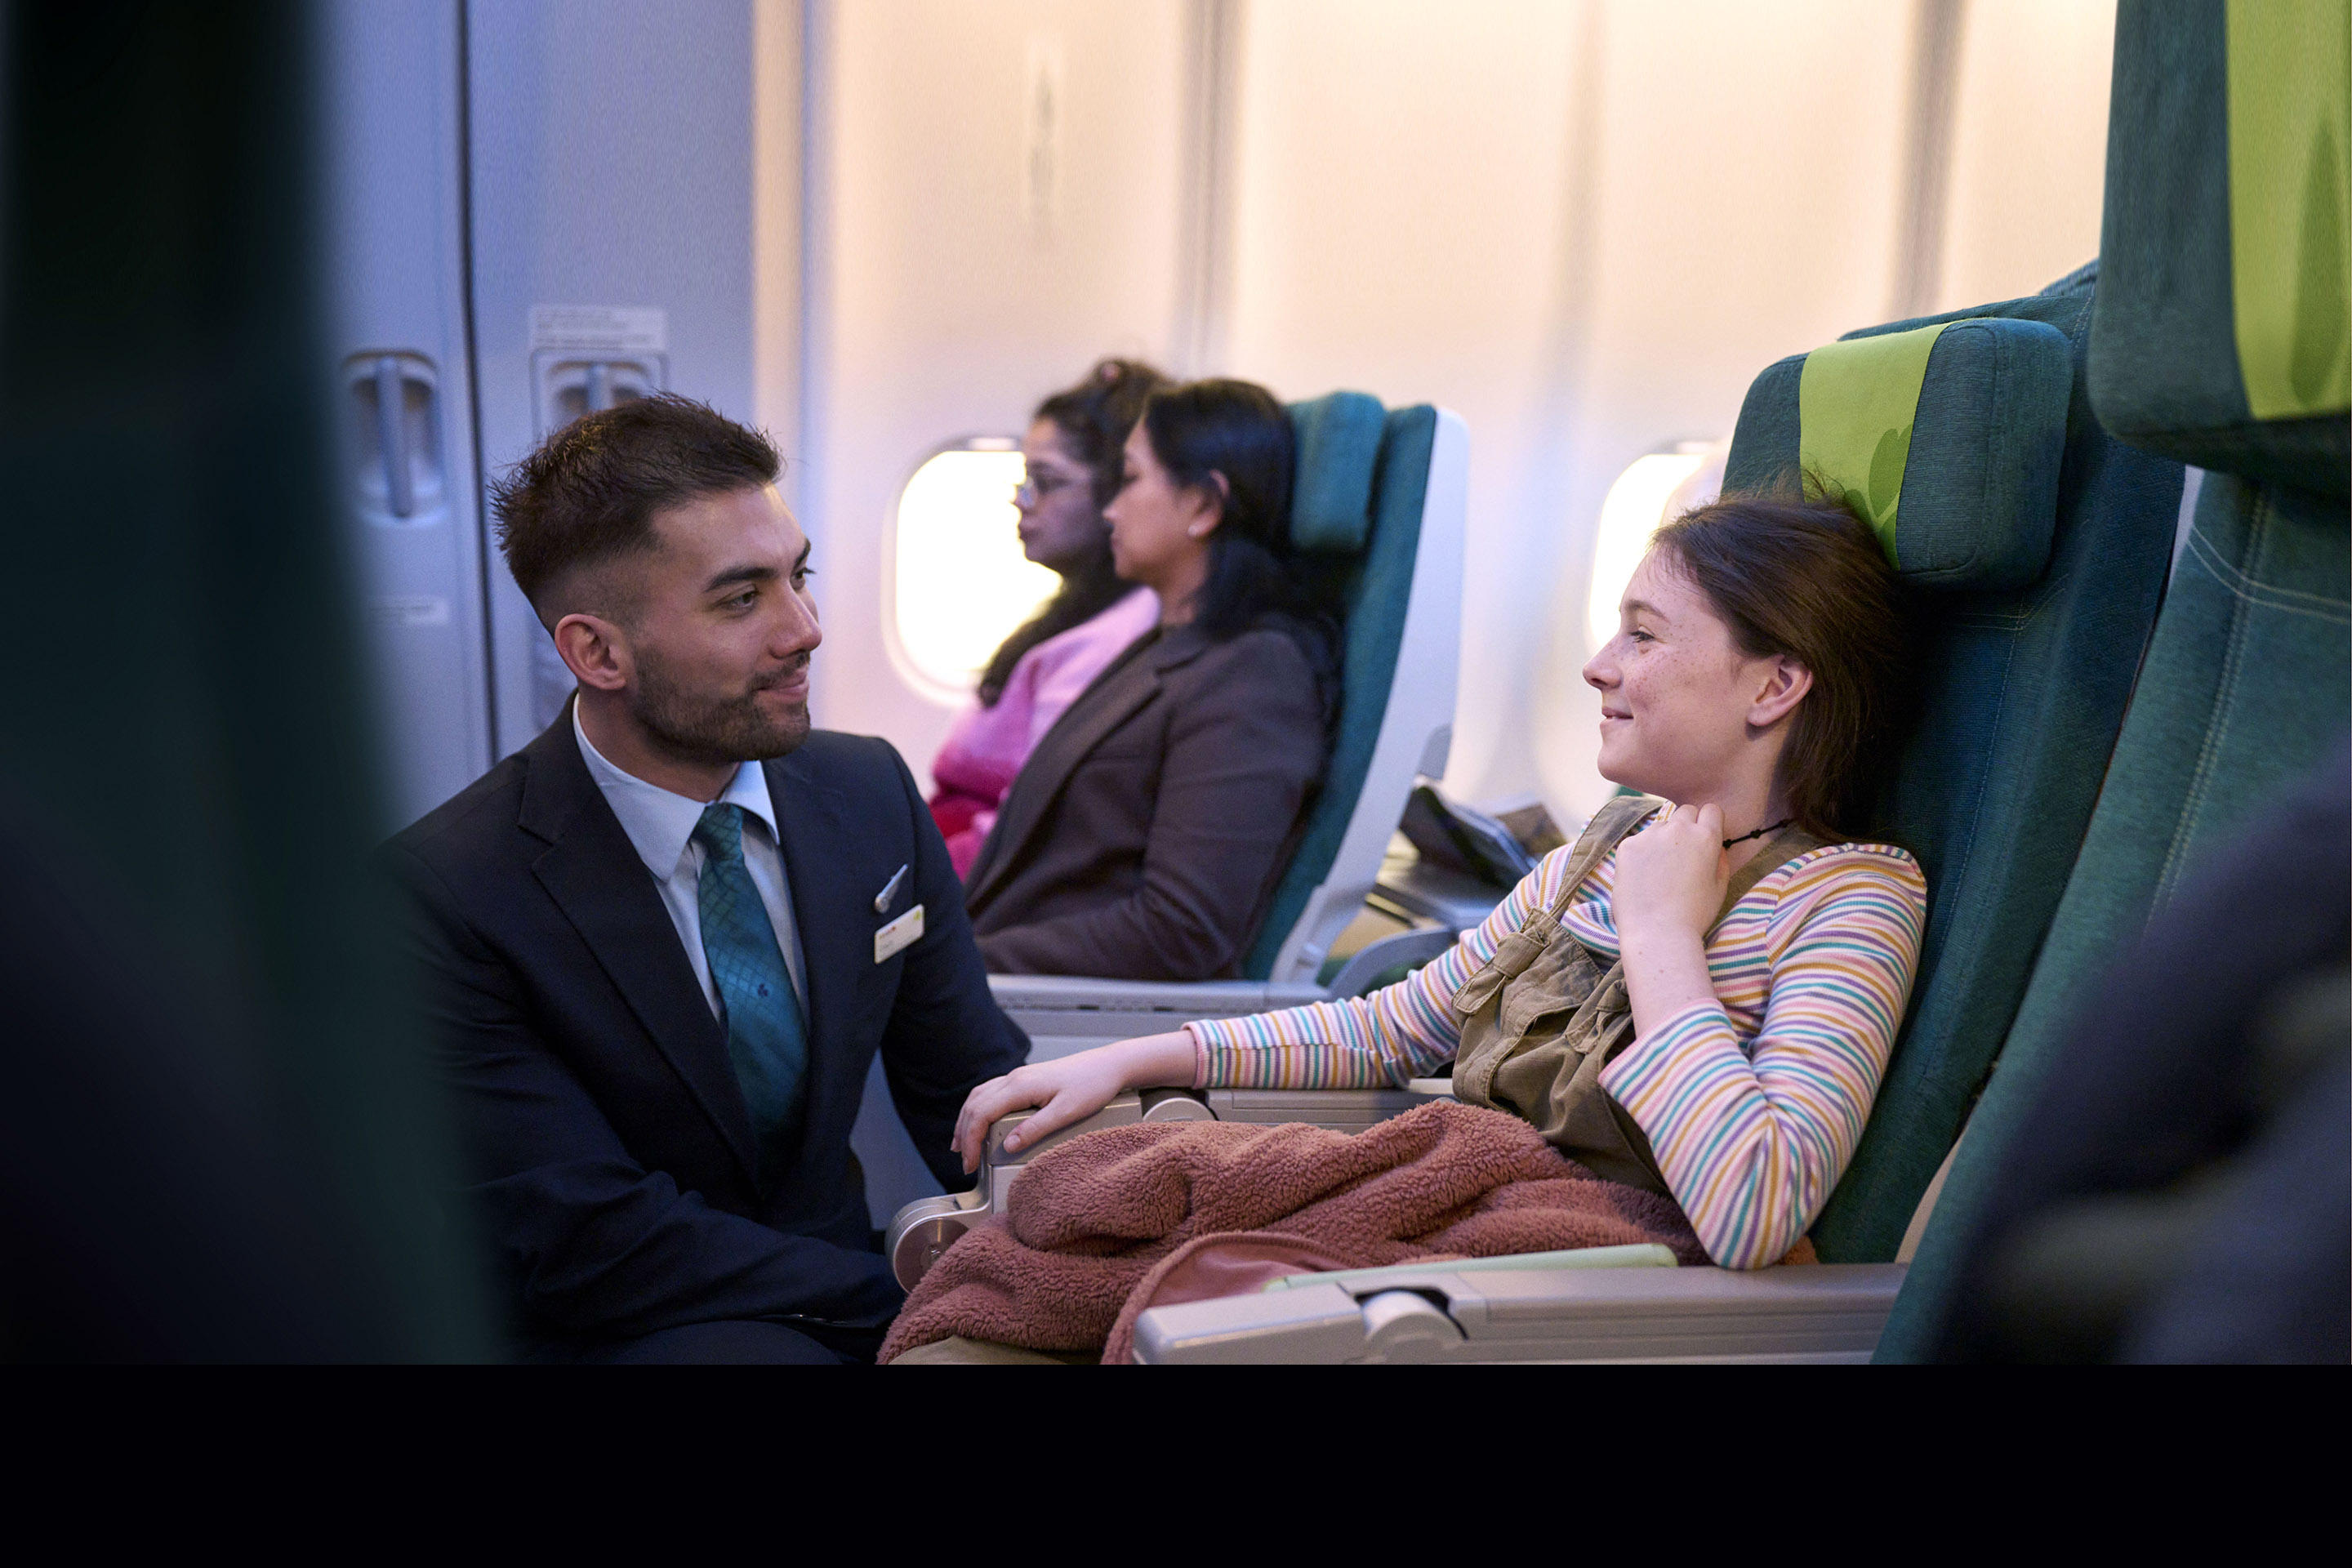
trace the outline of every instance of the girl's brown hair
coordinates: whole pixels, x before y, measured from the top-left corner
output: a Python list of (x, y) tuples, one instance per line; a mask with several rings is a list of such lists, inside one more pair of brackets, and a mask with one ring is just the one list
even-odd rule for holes
[(1748, 658), (1790, 657), (1811, 672), (1812, 685), (1795, 710), (1780, 763), (1780, 787), (1798, 825), (1816, 836), (1841, 840), (1858, 831), (1903, 735), (1913, 675), (1902, 589), (1873, 531), (1839, 500), (1734, 495), (1693, 510), (1659, 529), (1653, 541), (1706, 596)]

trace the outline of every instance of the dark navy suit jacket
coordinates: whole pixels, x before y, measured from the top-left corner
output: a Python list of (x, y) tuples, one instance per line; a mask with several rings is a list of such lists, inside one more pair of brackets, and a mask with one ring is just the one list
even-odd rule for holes
[[(1028, 1042), (992, 1001), (945, 846), (901, 759), (885, 741), (822, 731), (766, 769), (807, 973), (810, 1057), (796, 1160), (772, 1192), (757, 1187), (751, 1124), (725, 1043), (650, 875), (584, 765), (568, 711), (548, 731), (384, 846), (384, 858), (407, 895), (406, 927), (471, 1171), (481, 1222), (509, 1275), (520, 1331), (531, 1341), (630, 1338), (681, 1322), (793, 1316), (870, 1324), (894, 1313), (901, 1295), (873, 1240), (850, 1132), (877, 1050), (899, 1115), (932, 1169), (950, 1189), (969, 1184), (948, 1144), (960, 1104), (972, 1086), (1023, 1061)], [(874, 933), (920, 900), (926, 910), (923, 938), (877, 964)], [(873, 902), (901, 865), (911, 868), (885, 911)]]

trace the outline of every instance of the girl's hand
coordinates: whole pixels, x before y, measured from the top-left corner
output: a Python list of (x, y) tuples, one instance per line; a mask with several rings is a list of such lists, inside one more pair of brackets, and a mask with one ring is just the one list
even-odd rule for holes
[(1126, 1041), (1046, 1061), (1024, 1065), (1007, 1075), (983, 1082), (971, 1092), (960, 1114), (952, 1142), (967, 1173), (978, 1170), (989, 1129), (999, 1118), (1024, 1109), (1042, 1108), (1005, 1141), (1008, 1150), (1019, 1150), (1093, 1114), (1128, 1089), (1191, 1083), (1195, 1062), (1192, 1035), (1182, 1031)]
[(1670, 806), (1662, 816), (1618, 845), (1612, 896), (1614, 920), (1622, 943), (1654, 937), (1685, 934), (1702, 942), (1720, 906), (1729, 880), (1728, 856), (1722, 847), (1722, 819), (1719, 807), (1711, 805)]

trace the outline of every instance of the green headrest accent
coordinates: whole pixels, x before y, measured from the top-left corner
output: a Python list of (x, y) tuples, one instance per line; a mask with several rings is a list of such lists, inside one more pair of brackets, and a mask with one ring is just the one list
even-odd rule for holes
[(1919, 397), (1932, 350), (1945, 325), (1937, 325), (1824, 345), (1806, 356), (1800, 381), (1800, 462), (1804, 474), (1822, 479), (1874, 528), (1891, 564), (1897, 563), (1896, 519)]
[(2226, 13), (2227, 103), (2233, 307), (2240, 364), (2252, 416), (2265, 420), (2347, 411), (2352, 407), (2352, 163), (2347, 122), (2352, 122), (2352, 10), (2341, 0), (2228, 0)]
[(2117, 11), (2100, 281), (2090, 350), (2090, 391), (2098, 419), (2120, 439), (2177, 459), (2345, 499), (2352, 489), (2352, 26), (2344, 0), (2122, 0)]
[(1358, 392), (1338, 392), (1289, 407), (1297, 442), (1296, 470), (1292, 500), (1291, 542), (1297, 550), (1353, 553), (1362, 550), (1370, 529), (1373, 486), (1386, 415), (1379, 399)]
[(1921, 326), (1867, 331), (1768, 368), (1749, 389), (1727, 464), (1726, 493), (1791, 491), (1806, 469), (1818, 474), (1876, 529), (1900, 576), (1916, 587), (1980, 591), (2014, 589), (2038, 578), (2048, 559), (2075, 373), (2065, 334), (2045, 322), (2015, 317), (1969, 317)]

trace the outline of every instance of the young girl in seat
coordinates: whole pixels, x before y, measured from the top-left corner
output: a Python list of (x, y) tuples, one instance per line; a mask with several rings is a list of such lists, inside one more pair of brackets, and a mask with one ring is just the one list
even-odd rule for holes
[[(1042, 1107), (1007, 1142), (1016, 1152), (1135, 1089), (1156, 1086), (1329, 1088), (1401, 1085), (1456, 1058), (1457, 1093), (1522, 1115), (1601, 1174), (1670, 1193), (1717, 1264), (1758, 1268), (1788, 1257), (1827, 1202), (1858, 1142), (1902, 1019), (1916, 964), (1927, 893), (1919, 866), (1905, 849), (1853, 836), (1880, 763), (1892, 752), (1906, 677), (1900, 590), (1873, 532), (1840, 504), (1737, 497), (1699, 508), (1662, 528), (1623, 595), (1618, 633), (1582, 671), (1601, 698), (1600, 773), (1664, 805), (1606, 809), (1580, 844), (1555, 851), (1456, 946), (1404, 981), (1362, 997), (1185, 1027), (1019, 1068), (972, 1091), (955, 1135), (968, 1170), (976, 1166), (989, 1125), (1010, 1111)], [(1559, 1050), (1554, 1096), (1512, 1089), (1491, 1051), (1498, 1020), (1523, 1027), (1548, 1005), (1510, 992), (1538, 973), (1530, 945), (1570, 940), (1608, 979), (1554, 1006), (1555, 1025), (1588, 995), (1604, 1012), (1618, 963), (1629, 1024), (1607, 1036), (1589, 1103), (1562, 1119), (1570, 1075), (1596, 1037)], [(1579, 849), (1636, 823), (1570, 886)]]

